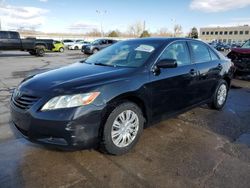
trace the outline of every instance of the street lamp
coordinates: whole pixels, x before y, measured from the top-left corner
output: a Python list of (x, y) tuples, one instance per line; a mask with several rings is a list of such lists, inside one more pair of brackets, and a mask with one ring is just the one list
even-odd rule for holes
[(101, 18), (101, 24), (100, 22), (101, 30), (101, 34), (103, 38), (104, 35), (103, 29), (102, 16), (107, 13), (107, 11), (105, 10), (96, 10), (96, 12)]

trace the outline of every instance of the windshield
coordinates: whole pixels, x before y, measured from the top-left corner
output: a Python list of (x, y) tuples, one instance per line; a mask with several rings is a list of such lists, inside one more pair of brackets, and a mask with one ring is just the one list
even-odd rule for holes
[(96, 40), (92, 42), (93, 45), (97, 45), (101, 43), (99, 42), (102, 40)]
[(119, 42), (89, 57), (85, 62), (91, 64), (96, 64), (108, 66), (133, 67), (138, 67), (143, 65), (149, 58), (155, 50), (156, 48), (160, 46), (161, 42), (143, 41), (126, 41), (122, 42)]
[(250, 48), (250, 40), (249, 40), (243, 44), (242, 48)]

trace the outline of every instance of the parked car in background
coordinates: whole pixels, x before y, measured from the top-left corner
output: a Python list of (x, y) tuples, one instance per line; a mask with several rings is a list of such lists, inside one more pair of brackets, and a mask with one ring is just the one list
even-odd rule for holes
[(63, 53), (65, 49), (65, 48), (64, 44), (60, 41), (55, 40), (53, 41), (54, 47), (52, 50), (52, 51), (59, 52)]
[(124, 154), (134, 147), (142, 133), (143, 128), (153, 123), (171, 116), (176, 115), (201, 104), (207, 104), (214, 109), (222, 109), (226, 102), (233, 72), (232, 62), (204, 42), (185, 38), (144, 38), (119, 42), (77, 63), (26, 78), (15, 90), (12, 95), (10, 104), (11, 118), (16, 128), (27, 138), (31, 141), (46, 144), (52, 144), (62, 147), (84, 148), (99, 147), (103, 151), (116, 155)]
[(233, 48), (240, 48), (242, 45), (234, 43), (233, 44), (232, 43), (230, 47)]
[(89, 54), (94, 54), (103, 49), (117, 42), (117, 40), (105, 39), (99, 39), (94, 41), (88, 45), (86, 45), (82, 46), (82, 50), (80, 50), (84, 53)]
[(207, 43), (214, 48), (216, 48), (217, 44), (216, 42), (209, 42), (211, 43)]
[(91, 44), (89, 43), (91, 42), (83, 41), (77, 41), (75, 42), (71, 45), (68, 46), (68, 49), (73, 50), (77, 50), (82, 49), (83, 46)]
[(232, 48), (230, 52), (228, 53), (227, 57), (231, 59), (234, 64), (236, 68), (236, 75), (241, 75), (245, 74), (250, 75), (250, 39), (244, 43), (240, 48)]
[(66, 48), (69, 48), (67, 47), (71, 45), (76, 41), (69, 39), (65, 39), (61, 41), (63, 42), (63, 43)]
[(0, 31), (0, 50), (17, 50), (26, 51), (30, 53), (31, 55), (42, 56), (43, 56), (46, 50), (46, 49), (51, 50), (52, 50), (53, 46), (53, 40), (48, 40), (44, 41), (40, 39), (33, 38), (21, 39), (19, 33), (14, 31)]
[(217, 43), (217, 45), (215, 47), (216, 50), (221, 51), (229, 51), (231, 47), (230, 46), (230, 45), (222, 43)]

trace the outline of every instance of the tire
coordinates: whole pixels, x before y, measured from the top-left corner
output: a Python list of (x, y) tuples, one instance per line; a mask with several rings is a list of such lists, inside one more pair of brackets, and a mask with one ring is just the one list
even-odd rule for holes
[(78, 50), (79, 48), (80, 47), (76, 46), (75, 45), (74, 50)]
[(36, 55), (36, 51), (29, 51), (29, 54), (32, 55)]
[(218, 110), (221, 110), (224, 106), (226, 102), (228, 94), (228, 90), (229, 90), (227, 82), (224, 80), (220, 80), (217, 86), (213, 96), (212, 98), (212, 102), (209, 104), (210, 108)]
[[(142, 133), (145, 120), (142, 113), (141, 109), (135, 104), (130, 102), (124, 102), (119, 105), (109, 114), (106, 122), (104, 126), (103, 131), (101, 146), (101, 151), (111, 154), (116, 155), (121, 155), (126, 153), (131, 150), (138, 141), (141, 134)], [(124, 121), (122, 122), (122, 116)], [(121, 131), (123, 132), (121, 133), (117, 133)], [(129, 123), (131, 121), (134, 123)]]
[(64, 48), (62, 47), (60, 47), (59, 50), (59, 52), (63, 53), (64, 52)]
[(36, 56), (43, 57), (45, 53), (45, 46), (41, 45), (37, 46), (36, 46), (35, 50), (36, 48)]
[(92, 53), (95, 54), (100, 50), (97, 49), (93, 49)]

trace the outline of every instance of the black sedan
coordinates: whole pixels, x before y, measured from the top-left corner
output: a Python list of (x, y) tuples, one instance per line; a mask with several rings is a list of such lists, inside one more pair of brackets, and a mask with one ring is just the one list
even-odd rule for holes
[(13, 124), (25, 137), (34, 142), (72, 148), (89, 148), (97, 147), (106, 152), (117, 155), (128, 152), (137, 142), (144, 128), (158, 121), (177, 114), (196, 106), (208, 103), (210, 107), (218, 110), (222, 109), (226, 101), (233, 72), (233, 68), (231, 62), (208, 45), (200, 41), (183, 38), (149, 38), (147, 39), (137, 39), (119, 42), (80, 62), (61, 68), (29, 77), (24, 80), (14, 92), (11, 98), (11, 113)]
[(219, 51), (229, 51), (231, 47), (229, 45), (221, 43), (219, 43), (215, 46), (215, 50), (216, 49)]

